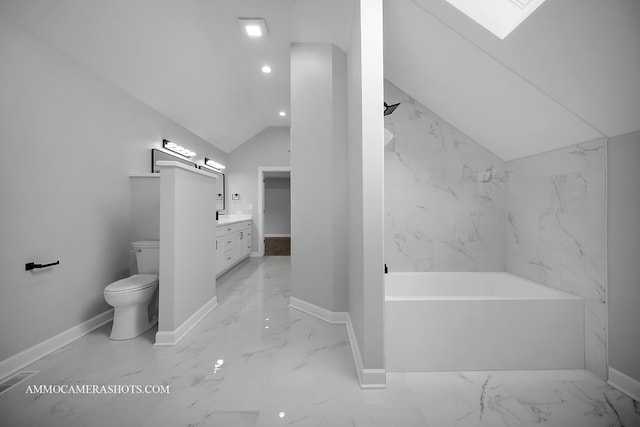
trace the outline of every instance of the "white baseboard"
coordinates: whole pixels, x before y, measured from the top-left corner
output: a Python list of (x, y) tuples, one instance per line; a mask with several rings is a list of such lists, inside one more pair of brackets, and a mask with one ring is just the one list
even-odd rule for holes
[(386, 369), (367, 369), (363, 367), (363, 363), (356, 335), (348, 312), (346, 326), (349, 339), (351, 346), (353, 359), (355, 364), (359, 382), (362, 389), (382, 389), (386, 388)]
[(379, 389), (386, 388), (386, 369), (368, 369), (364, 368), (354, 329), (348, 312), (334, 312), (296, 298), (290, 296), (290, 306), (293, 308), (332, 324), (344, 324), (346, 327), (359, 382), (362, 389)]
[(177, 344), (208, 314), (217, 306), (217, 296), (215, 296), (206, 303), (179, 326), (179, 327), (172, 331), (158, 331), (156, 334), (156, 341), (154, 345), (159, 347), (164, 346), (173, 346)]
[(294, 297), (290, 297), (290, 306), (298, 310), (311, 315), (332, 324), (346, 324), (348, 313), (346, 312), (334, 312), (296, 298)]
[(110, 309), (92, 318), (54, 336), (19, 353), (0, 362), (0, 379), (4, 378), (42, 358), (62, 347), (76, 340), (113, 319), (113, 309)]
[(609, 374), (609, 378), (607, 382), (609, 384), (620, 391), (636, 401), (640, 401), (640, 381), (637, 380), (611, 367), (608, 368)]
[(260, 253), (256, 251), (255, 252), (251, 252), (249, 256), (252, 257), (261, 257)]
[(265, 234), (264, 236), (265, 238), (274, 237), (291, 237), (291, 234)]

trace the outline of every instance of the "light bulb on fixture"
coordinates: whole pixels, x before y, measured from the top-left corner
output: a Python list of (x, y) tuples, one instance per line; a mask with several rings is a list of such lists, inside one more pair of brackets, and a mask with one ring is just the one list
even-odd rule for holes
[(196, 155), (196, 153), (182, 146), (165, 139), (163, 139), (162, 146), (166, 149), (173, 152), (181, 155), (185, 157), (189, 158)]
[(205, 158), (204, 163), (205, 166), (211, 169), (215, 170), (219, 172), (226, 168), (225, 166), (213, 160), (214, 159)]
[(280, 111), (279, 114), (280, 117), (284, 117), (286, 116), (286, 112), (282, 111)]
[(272, 70), (270, 66), (268, 65), (264, 65), (261, 69), (262, 72), (266, 74), (272, 73), (271, 72)]

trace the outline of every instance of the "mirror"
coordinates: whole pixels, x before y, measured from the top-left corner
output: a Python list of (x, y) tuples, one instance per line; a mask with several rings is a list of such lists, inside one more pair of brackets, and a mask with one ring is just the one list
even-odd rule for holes
[(218, 176), (217, 182), (216, 197), (216, 208), (218, 212), (224, 211), (225, 207), (225, 192), (226, 184), (225, 180), (226, 178), (224, 173), (218, 172), (211, 169), (203, 166), (198, 167), (205, 172)]
[(157, 149), (151, 149), (151, 160), (152, 158), (151, 167), (151, 173), (159, 173), (159, 169), (155, 166), (157, 161), (176, 161), (187, 165), (191, 167), (198, 168), (206, 172), (217, 176), (216, 185), (217, 185), (216, 192), (216, 203), (217, 201), (216, 209), (220, 212), (224, 211), (225, 207), (225, 198), (226, 180), (225, 174), (205, 167), (199, 166), (195, 163), (185, 159)]

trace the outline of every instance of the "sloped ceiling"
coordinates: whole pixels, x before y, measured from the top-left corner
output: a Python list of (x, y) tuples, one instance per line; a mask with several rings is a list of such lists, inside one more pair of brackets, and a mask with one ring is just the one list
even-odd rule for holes
[(640, 3), (636, 0), (548, 0), (506, 38), (500, 40), (443, 0), (385, 0), (385, 77), (404, 91), (505, 160), (521, 157), (605, 136), (613, 136), (640, 129)]
[[(548, 0), (504, 40), (500, 40), (443, 0), (384, 0), (385, 76), (393, 83), (502, 158), (508, 160), (604, 136), (612, 136), (640, 129), (640, 2), (636, 0)], [(290, 118), (277, 116), (280, 109), (289, 112), (290, 87), (289, 50), (291, 42), (329, 42), (347, 50), (355, 0), (0, 0), (0, 13), (169, 118), (227, 152), (268, 126), (288, 126)], [(238, 30), (237, 17), (264, 17), (269, 28), (269, 37), (263, 40), (249, 40)], [(268, 76), (259, 72), (263, 63), (269, 63), (274, 71)]]
[[(0, 0), (0, 13), (63, 53), (71, 57), (148, 105), (227, 153), (268, 126), (289, 126), (289, 117), (282, 118), (277, 113), (282, 110), (289, 113), (290, 91), (289, 51), (291, 42), (327, 42), (347, 50), (354, 4), (352, 0), (19, 0)], [(260, 17), (266, 19), (270, 37), (260, 40), (250, 40), (239, 30), (237, 17)], [(268, 76), (259, 71), (263, 64), (269, 64), (273, 71)]]

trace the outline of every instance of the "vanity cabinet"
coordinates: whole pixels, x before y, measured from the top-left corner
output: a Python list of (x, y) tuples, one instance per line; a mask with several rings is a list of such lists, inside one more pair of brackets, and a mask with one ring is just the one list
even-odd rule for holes
[(244, 259), (248, 257), (251, 251), (251, 221), (244, 220), (239, 222), (218, 224), (216, 232), (216, 277), (220, 276)]

